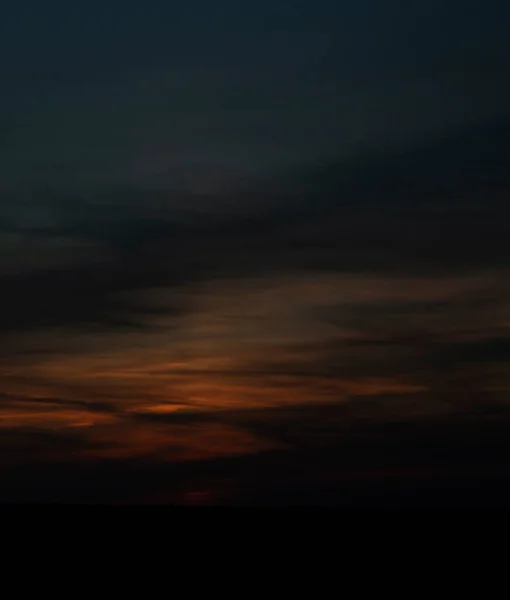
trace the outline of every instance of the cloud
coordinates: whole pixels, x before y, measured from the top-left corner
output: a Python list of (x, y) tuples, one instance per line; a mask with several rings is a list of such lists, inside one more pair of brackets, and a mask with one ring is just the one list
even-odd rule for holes
[[(63, 463), (79, 460), (139, 458), (170, 462), (186, 460), (198, 460), (263, 451), (275, 447), (275, 443), (266, 441), (232, 424), (224, 423), (205, 412), (182, 411), (182, 407), (174, 407), (174, 414), (169, 411), (170, 403), (128, 406), (124, 402), (84, 400), (3, 394), (0, 400), (0, 447), (10, 455), (3, 467), (19, 463), (30, 463), (32, 458), (43, 463), (57, 459)], [(62, 446), (67, 447), (67, 451), (62, 453)], [(37, 455), (31, 456), (31, 452), (36, 451)]]
[[(40, 494), (65, 482), (89, 499), (101, 488), (114, 496), (144, 494), (187, 498), (246, 485), (273, 485), (280, 479), (296, 482), (384, 476), (388, 470), (403, 478), (443, 468), (442, 461), (468, 468), (480, 461), (497, 465), (498, 426), (506, 425), (510, 384), (510, 244), (508, 192), (509, 94), (505, 18), (487, 28), (487, 17), (467, 10), (438, 17), (441, 7), (409, 8), (366, 24), (366, 6), (314, 5), (287, 16), (273, 4), (269, 36), (265, 1), (230, 21), (216, 5), (199, 34), (194, 19), (155, 20), (148, 10), (130, 33), (112, 15), (81, 15), (97, 35), (58, 26), (61, 18), (42, 20), (30, 50), (15, 18), (0, 37), (3, 53), (2, 82), (13, 92), (0, 98), (0, 129), (3, 135), (0, 217), (0, 437), (3, 491), (13, 489), (26, 475)], [(488, 50), (479, 58), (482, 39)]]
[[(315, 431), (301, 437), (333, 438), (346, 421), (415, 419), (435, 415), (496, 413), (505, 409), (508, 383), (509, 265), (508, 207), (501, 199), (504, 189), (504, 168), (491, 179), (480, 174), (477, 186), (464, 190), (447, 159), (449, 144), (440, 141), (435, 148), (402, 157), (385, 154), (354, 165), (339, 161), (304, 186), (296, 174), (291, 185), (267, 182), (268, 194), (278, 202), (258, 202), (258, 192), (242, 191), (239, 211), (214, 210), (216, 194), (208, 196), (210, 211), (178, 210), (184, 196), (168, 192), (112, 187), (70, 196), (56, 194), (28, 197), (21, 211), (11, 195), (2, 208), (2, 239), (22, 239), (26, 252), (17, 249), (1, 270), (2, 308), (0, 327), (5, 343), (0, 352), (3, 432), (57, 431), (73, 439), (72, 457), (125, 459), (143, 456), (162, 461), (199, 460), (227, 454), (261, 453), (287, 441), (244, 426), (245, 419), (277, 419), (277, 410), (285, 410), (291, 429), (292, 411), (314, 406), (325, 414), (337, 410), (327, 432)], [(494, 127), (473, 135), (475, 151), (492, 141), (504, 148)], [(57, 456), (50, 441), (42, 455)], [(420, 181), (429, 184), (427, 194), (420, 194)], [(428, 193), (438, 194), (436, 202), (425, 202)], [(443, 166), (453, 187), (444, 184)], [(221, 192), (218, 202), (224, 208), (226, 196)], [(309, 442), (296, 438), (297, 448)], [(430, 156), (443, 155), (435, 164)]]

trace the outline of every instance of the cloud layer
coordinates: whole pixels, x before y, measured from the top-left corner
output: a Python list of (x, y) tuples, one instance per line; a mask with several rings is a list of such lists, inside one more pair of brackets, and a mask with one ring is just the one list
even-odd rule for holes
[(5, 191), (0, 222), (0, 286), (2, 293), (0, 368), (0, 435), (5, 467), (34, 463), (140, 460), (173, 464), (271, 452), (291, 453), (336, 444), (348, 429), (380, 423), (472, 416), (491, 420), (507, 413), (510, 368), (510, 240), (508, 204), (508, 121), (501, 120), (404, 153), (378, 154), (314, 166), (234, 192), (199, 192), (107, 187), (77, 191), (22, 189)]

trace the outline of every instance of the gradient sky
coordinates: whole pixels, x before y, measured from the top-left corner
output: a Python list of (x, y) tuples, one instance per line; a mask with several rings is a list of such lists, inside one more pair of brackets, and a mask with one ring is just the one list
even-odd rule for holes
[[(158, 482), (154, 469), (172, 469), (172, 481), (198, 480), (179, 500), (191, 503), (237, 485), (243, 468), (272, 472), (268, 461), (282, 461), (274, 480), (325, 481), (354, 472), (382, 472), (383, 466), (364, 458), (376, 439), (390, 444), (401, 435), (390, 428), (396, 423), (412, 423), (421, 433), (444, 426), (446, 445), (473, 420), (506, 423), (510, 382), (510, 148), (510, 48), (506, 37), (510, 10), (505, 2), (431, 1), (420, 3), (265, 0), (255, 3), (192, 1), (179, 6), (150, 0), (142, 3), (32, 1), (9, 3), (0, 16), (0, 307), (0, 433), (2, 477), (33, 478), (34, 466), (53, 474), (55, 486), (71, 473), (133, 470), (140, 479), (137, 500), (177, 498)], [(295, 457), (314, 466), (294, 472)], [(227, 461), (241, 461), (233, 476)], [(244, 487), (264, 485), (245, 478)]]

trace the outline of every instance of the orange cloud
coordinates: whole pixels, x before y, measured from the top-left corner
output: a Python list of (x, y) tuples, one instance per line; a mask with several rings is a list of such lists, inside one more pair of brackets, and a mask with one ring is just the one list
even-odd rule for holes
[(206, 459), (224, 456), (247, 454), (276, 448), (276, 444), (257, 438), (248, 432), (226, 425), (214, 423), (199, 423), (201, 424), (164, 426), (160, 425), (143, 426), (126, 424), (94, 428), (89, 439), (96, 445), (97, 449), (87, 451), (86, 455), (114, 458), (124, 458), (149, 455), (160, 460), (177, 461), (184, 461)]
[[(305, 274), (299, 277), (249, 279), (241, 282), (215, 282), (180, 293), (189, 294), (189, 310), (176, 317), (154, 317), (151, 322), (157, 328), (111, 334), (66, 332), (44, 333), (30, 340), (20, 335), (21, 346), (31, 343), (35, 354), (20, 354), (21, 358), (0, 364), (4, 394), (24, 395), (24, 401), (4, 403), (0, 409), (0, 428), (74, 429), (93, 443), (87, 454), (120, 457), (153, 454), (172, 461), (260, 451), (268, 447), (267, 443), (242, 430), (215, 423), (165, 425), (149, 420), (136, 422), (140, 415), (165, 416), (200, 413), (204, 416), (224, 412), (327, 403), (340, 403), (358, 396), (401, 395), (425, 390), (425, 383), (404, 376), (375, 377), (354, 369), (350, 376), (320, 367), (327, 362), (328, 343), (335, 347), (337, 364), (370, 359), (381, 362), (380, 347), (373, 352), (361, 343), (367, 334), (347, 325), (349, 304), (451, 299), (491, 284), (491, 274), (460, 278), (428, 280)], [(321, 318), (322, 307), (346, 307), (345, 327), (333, 326)], [(152, 291), (144, 296), (145, 303), (164, 306), (171, 301), (171, 291)], [(95, 410), (94, 403), (108, 404), (109, 410)], [(50, 403), (50, 397), (65, 398), (68, 402)], [(444, 330), (455, 340), (455, 333), (442, 324)], [(142, 301), (135, 293), (132, 301)]]
[(43, 398), (37, 399), (17, 399), (4, 404), (0, 408), (0, 429), (34, 428), (44, 430), (58, 430), (77, 427), (88, 427), (115, 421), (114, 416), (87, 409), (86, 407), (75, 408), (47, 401)]

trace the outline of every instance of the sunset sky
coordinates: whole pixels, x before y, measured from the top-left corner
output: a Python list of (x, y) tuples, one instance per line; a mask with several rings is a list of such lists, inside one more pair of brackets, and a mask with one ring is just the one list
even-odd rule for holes
[(448, 0), (423, 2), (310, 0), (147, 2), (29, 0), (3, 8), (0, 20), (0, 436), (0, 499), (138, 502), (227, 503), (240, 494), (252, 498), (294, 485), (327, 500), (326, 486), (348, 481), (435, 477), (449, 469), (500, 472), (505, 466), (504, 432), (510, 413), (510, 52), (507, 3)]

